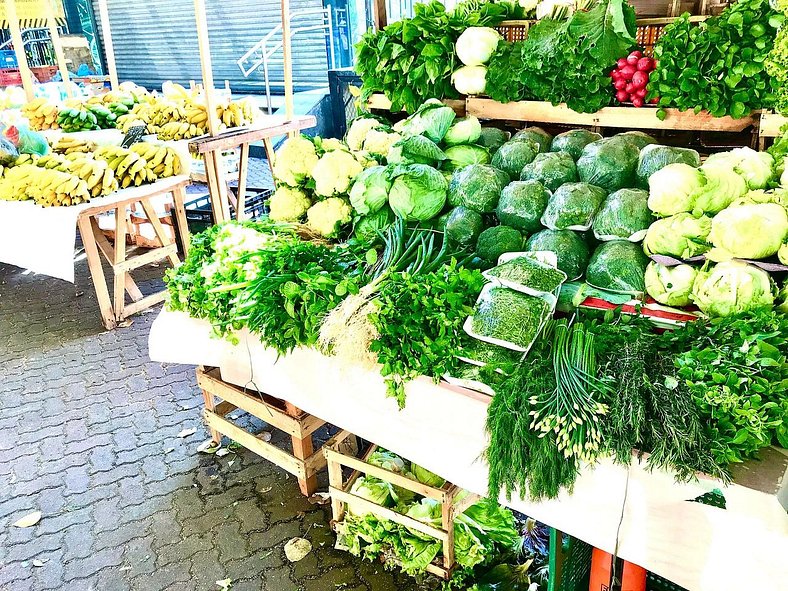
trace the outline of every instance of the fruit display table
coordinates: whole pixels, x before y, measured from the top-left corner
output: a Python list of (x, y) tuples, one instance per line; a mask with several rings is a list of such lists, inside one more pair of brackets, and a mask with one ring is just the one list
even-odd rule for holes
[[(100, 309), (103, 324), (108, 329), (113, 329), (131, 315), (162, 301), (165, 294), (161, 292), (144, 297), (129, 273), (136, 268), (165, 259), (175, 266), (179, 261), (176, 245), (166, 233), (155, 211), (152, 199), (171, 194), (174, 203), (175, 221), (182, 236), (188, 237), (188, 228), (184, 211), (185, 188), (189, 183), (188, 175), (180, 175), (137, 187), (132, 187), (76, 206), (43, 208), (30, 201), (0, 201), (0, 262), (11, 264), (38, 273), (74, 283), (74, 250), (77, 226), (80, 231)], [(132, 257), (126, 251), (126, 237), (128, 233), (128, 210), (138, 204), (144, 210), (163, 246)], [(100, 229), (98, 219), (102, 215), (114, 215), (115, 240), (112, 246)], [(101, 253), (112, 267), (113, 294), (111, 298), (102, 266)], [(130, 296), (132, 303), (125, 305), (125, 292)]]
[[(669, 472), (650, 472), (635, 458), (628, 468), (606, 460), (584, 468), (571, 495), (565, 492), (554, 500), (537, 502), (524, 498), (500, 499), (508, 506), (694, 591), (731, 591), (743, 589), (775, 589), (788, 578), (784, 557), (788, 551), (788, 477), (788, 456), (772, 447), (764, 452), (761, 462), (747, 462), (735, 472), (735, 483), (728, 486), (699, 474), (697, 482), (677, 483)], [(394, 400), (385, 398), (385, 383), (378, 370), (348, 365), (307, 348), (279, 357), (275, 351), (265, 349), (253, 335), (241, 331), (237, 345), (211, 337), (210, 324), (165, 309), (154, 322), (149, 339), (150, 355), (154, 361), (219, 367), (222, 380), (242, 386), (253, 382), (258, 390), (291, 403), (303, 411), (402, 455), (469, 491), (483, 495), (487, 489), (487, 467), (480, 459), (488, 441), (484, 428), (490, 396), (420, 378), (407, 385), (407, 406), (400, 412)], [(717, 488), (721, 489), (726, 501), (725, 510), (691, 501)], [(746, 563), (747, 570), (734, 567)]]

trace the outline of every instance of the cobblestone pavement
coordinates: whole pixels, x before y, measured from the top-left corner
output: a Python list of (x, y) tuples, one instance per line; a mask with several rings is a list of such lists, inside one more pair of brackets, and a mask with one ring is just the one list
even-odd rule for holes
[[(419, 588), (414, 581), (333, 549), (329, 507), (313, 505), (300, 495), (294, 478), (249, 452), (241, 451), (220, 458), (196, 453), (197, 445), (208, 438), (200, 417), (202, 399), (195, 385), (194, 367), (155, 364), (148, 360), (147, 335), (158, 310), (136, 316), (131, 327), (107, 333), (101, 326), (85, 260), (77, 262), (77, 285), (21, 272), (18, 268), (0, 266), (0, 591), (62, 589), (71, 591), (158, 590), (206, 591), (219, 589), (215, 581), (230, 578), (233, 591), (409, 591)], [(299, 563), (288, 564), (283, 549), (285, 542), (299, 535), (311, 540), (314, 550)], [(145, 267), (140, 287), (145, 293), (160, 285), (161, 268)], [(10, 524), (37, 509), (44, 515), (37, 525), (22, 530)], [(180, 439), (178, 433), (196, 427), (196, 434)]]

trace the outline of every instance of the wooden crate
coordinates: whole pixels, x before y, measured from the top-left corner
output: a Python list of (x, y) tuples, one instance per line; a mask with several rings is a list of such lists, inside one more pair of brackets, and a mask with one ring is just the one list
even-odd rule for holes
[[(215, 368), (207, 369), (199, 367), (197, 371), (197, 382), (203, 392), (205, 403), (203, 416), (210, 430), (213, 440), (218, 443), (224, 435), (290, 473), (298, 479), (300, 489), (304, 495), (312, 495), (317, 487), (316, 474), (326, 467), (326, 458), (322, 451), (314, 451), (312, 434), (327, 423), (323, 420), (308, 414), (288, 403), (268, 395), (226, 383), (220, 377), (219, 370)], [(250, 414), (290, 436), (292, 441), (292, 453), (260, 438), (232, 422), (226, 415), (238, 409)], [(325, 443), (337, 447), (352, 435), (346, 431), (342, 431)]]
[[(328, 469), (332, 514), (332, 528), (336, 529), (336, 525), (341, 522), (348, 508), (371, 513), (382, 519), (386, 519), (440, 540), (443, 546), (443, 556), (428, 566), (427, 571), (446, 580), (450, 579), (456, 564), (454, 552), (454, 519), (479, 500), (479, 496), (471, 493), (461, 499), (456, 498), (463, 492), (459, 487), (447, 482), (440, 488), (427, 485), (397, 473), (369, 464), (366, 459), (379, 447), (373, 444), (361, 459), (341, 452), (334, 444), (323, 447)], [(375, 477), (441, 503), (442, 511), (441, 527), (437, 528), (388, 508), (383, 507), (350, 492), (353, 485), (362, 474)], [(348, 481), (344, 480), (343, 467), (353, 469)]]

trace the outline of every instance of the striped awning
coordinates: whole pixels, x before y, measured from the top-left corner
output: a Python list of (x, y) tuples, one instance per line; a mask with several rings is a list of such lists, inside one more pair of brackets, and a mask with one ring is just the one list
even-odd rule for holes
[[(19, 19), (20, 29), (44, 28), (48, 26), (46, 18), (38, 18), (36, 19)], [(66, 19), (62, 17), (56, 17), (55, 19), (58, 26), (66, 26)], [(9, 28), (9, 24), (7, 20), (0, 20), (0, 29), (5, 29)]]

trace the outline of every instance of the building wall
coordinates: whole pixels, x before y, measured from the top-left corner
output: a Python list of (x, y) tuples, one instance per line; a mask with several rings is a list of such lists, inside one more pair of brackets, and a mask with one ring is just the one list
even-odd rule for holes
[[(160, 87), (165, 80), (173, 80), (185, 85), (191, 80), (201, 81), (201, 72), (192, 0), (108, 0), (108, 4), (119, 77), (151, 88)], [(206, 0), (214, 79), (218, 88), (228, 79), (234, 92), (263, 91), (262, 68), (245, 79), (236, 64), (237, 60), (279, 23), (281, 18), (280, 3), (276, 0)], [(328, 61), (324, 30), (299, 33), (293, 40), (293, 73), (296, 90), (308, 89), (319, 83), (327, 84)], [(281, 51), (270, 60), (270, 77), (274, 91), (281, 90), (283, 77)], [(323, 8), (322, 0), (291, 0), (291, 11)], [(292, 27), (321, 23), (321, 16), (313, 15), (307, 20), (293, 20)], [(99, 13), (97, 0), (92, 0), (97, 22)]]

